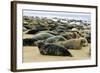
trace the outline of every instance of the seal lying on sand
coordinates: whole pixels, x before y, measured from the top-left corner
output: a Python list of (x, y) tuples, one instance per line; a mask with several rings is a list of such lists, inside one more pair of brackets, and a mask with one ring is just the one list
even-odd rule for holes
[(35, 35), (31, 38), (27, 38), (23, 39), (23, 46), (32, 46), (33, 45), (34, 47), (34, 43), (39, 40), (44, 40), (50, 37), (54, 37), (55, 36), (49, 33), (43, 32), (42, 32), (40, 33), (39, 33)]
[(54, 43), (60, 41), (66, 41), (66, 39), (62, 36), (58, 35), (60, 36), (57, 36), (51, 37), (45, 40), (46, 43)]
[(49, 43), (45, 43), (41, 41), (39, 41), (36, 43), (39, 49), (40, 53), (40, 54), (45, 55), (59, 56), (68, 56), (72, 57), (71, 53), (66, 49), (64, 47), (54, 44)]
[(86, 42), (87, 41), (83, 38), (78, 38), (80, 39), (72, 39), (65, 41), (61, 41), (54, 44), (57, 44), (63, 46), (68, 49), (77, 49), (77, 50), (82, 48), (82, 47), (87, 45)]

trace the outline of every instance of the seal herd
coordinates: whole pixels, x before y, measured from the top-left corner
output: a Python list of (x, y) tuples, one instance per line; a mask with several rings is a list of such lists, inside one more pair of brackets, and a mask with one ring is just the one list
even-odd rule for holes
[(90, 22), (81, 20), (70, 19), (66, 19), (56, 18), (57, 17), (50, 19), (52, 18), (42, 17), (27, 16), (23, 16), (23, 33), (26, 34), (30, 34), (34, 37), (30, 38), (24, 38), (23, 41), (23, 46), (37, 46), (41, 55), (45, 55), (60, 56), (66, 56), (73, 57), (73, 56), (69, 50), (70, 49), (75, 50), (79, 50), (91, 43), (91, 31)]

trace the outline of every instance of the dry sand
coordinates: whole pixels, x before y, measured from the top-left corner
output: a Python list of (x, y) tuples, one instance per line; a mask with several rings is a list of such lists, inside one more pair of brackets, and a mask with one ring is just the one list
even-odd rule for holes
[[(23, 62), (37, 62), (50, 61), (62, 61), (75, 60), (79, 60), (90, 59), (89, 51), (90, 45), (87, 46), (82, 48), (83, 49), (77, 50), (69, 50), (73, 56), (74, 57), (62, 56), (53, 56), (41, 55), (39, 51), (38, 47), (34, 46), (24, 46), (23, 49), (23, 57), (22, 55), (23, 59)], [(31, 39), (32, 35), (27, 35), (25, 33), (23, 38), (27, 38), (28, 37), (29, 38), (30, 37)]]
[(62, 56), (53, 56), (41, 55), (39, 51), (38, 47), (32, 46), (26, 46), (24, 47), (23, 48), (23, 62), (36, 62), (49, 61), (62, 61), (67, 60), (65, 61), (70, 60), (78, 60), (89, 59), (90, 58), (89, 53), (89, 48), (88, 50), (89, 46), (85, 47), (84, 47), (80, 50), (69, 50), (73, 56), (74, 57)]

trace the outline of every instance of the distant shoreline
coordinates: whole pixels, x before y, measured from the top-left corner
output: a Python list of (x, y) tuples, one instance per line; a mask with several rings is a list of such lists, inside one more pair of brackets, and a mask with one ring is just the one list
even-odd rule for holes
[(66, 18), (70, 19), (83, 20), (87, 21), (91, 21), (91, 13), (77, 12), (66, 12), (68, 11), (64, 12), (61, 12), (57, 11), (59, 12), (55, 11), (46, 11), (32, 10), (23, 10), (23, 16), (37, 16), (42, 17), (55, 18), (53, 17), (68, 19)]

